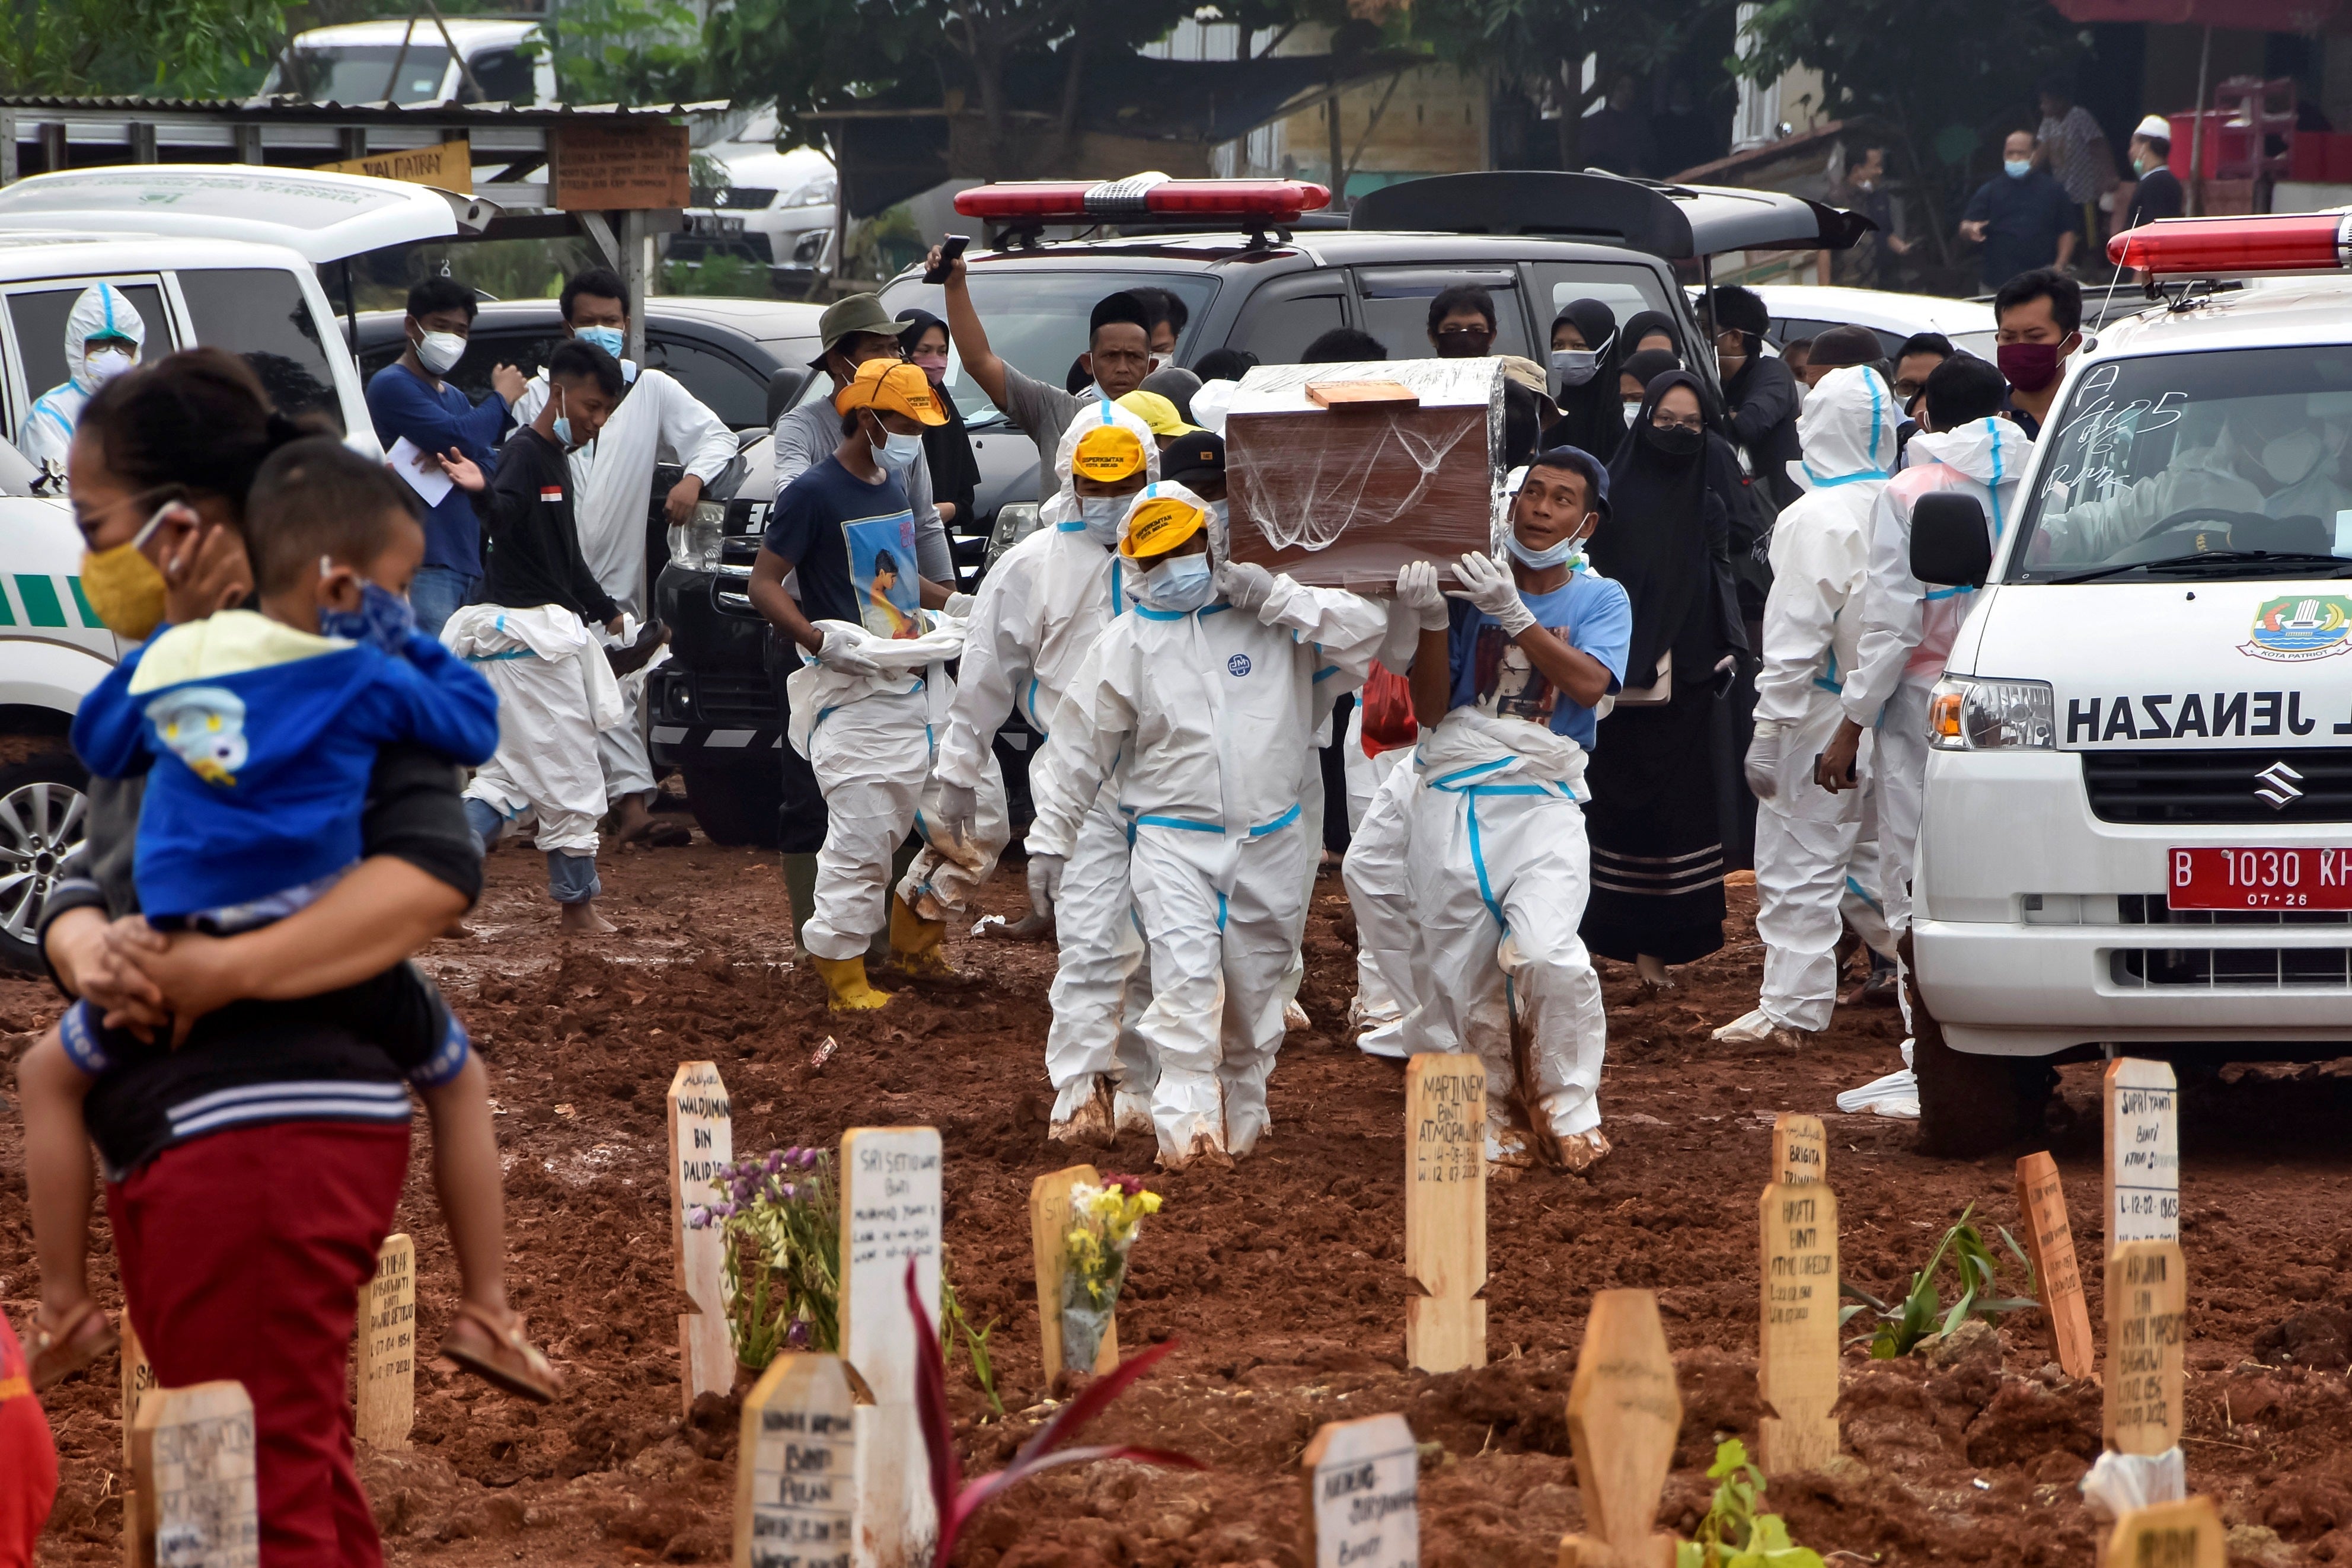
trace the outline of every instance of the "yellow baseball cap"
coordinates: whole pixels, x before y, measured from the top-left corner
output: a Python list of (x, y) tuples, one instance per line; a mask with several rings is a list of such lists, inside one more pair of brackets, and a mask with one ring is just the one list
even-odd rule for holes
[(1201, 507), (1176, 496), (1157, 494), (1160, 486), (1154, 485), (1142, 493), (1129, 513), (1118, 552), (1128, 559), (1140, 561), (1162, 557), (1185, 542), (1207, 525), (1208, 516)]
[(1169, 438), (1196, 432), (1200, 427), (1185, 422), (1172, 401), (1161, 394), (1139, 389), (1116, 399), (1119, 405), (1143, 420), (1155, 437)]
[(949, 421), (923, 370), (914, 365), (888, 359), (871, 359), (859, 365), (852, 382), (836, 393), (833, 402), (837, 412), (845, 413), (860, 407), (899, 413), (931, 426), (944, 425)]
[(1081, 435), (1073, 453), (1073, 474), (1105, 482), (1125, 478), (1146, 467), (1147, 459), (1142, 438), (1130, 427), (1108, 419)]

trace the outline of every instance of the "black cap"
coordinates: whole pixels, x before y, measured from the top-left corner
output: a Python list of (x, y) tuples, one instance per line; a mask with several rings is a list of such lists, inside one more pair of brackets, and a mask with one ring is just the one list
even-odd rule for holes
[(1191, 476), (1208, 474), (1222, 478), (1225, 473), (1225, 446), (1220, 435), (1204, 430), (1178, 436), (1160, 455), (1160, 476), (1161, 479), (1182, 483)]

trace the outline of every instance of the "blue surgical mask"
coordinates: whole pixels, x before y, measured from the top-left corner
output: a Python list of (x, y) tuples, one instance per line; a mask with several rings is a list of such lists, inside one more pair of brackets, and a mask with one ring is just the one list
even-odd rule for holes
[[(552, 422), (552, 434), (556, 442), (567, 451), (578, 444), (573, 439), (568, 414), (559, 414)], [(560, 401), (562, 397), (561, 388), (557, 388), (554, 394)]]
[(1155, 610), (1181, 613), (1192, 612), (1209, 603), (1214, 593), (1212, 565), (1206, 552), (1172, 557), (1141, 574), (1138, 591), (1145, 603)]
[(621, 329), (601, 325), (573, 329), (573, 335), (579, 340), (594, 345), (618, 360), (622, 355), (625, 344), (625, 334)]
[(886, 432), (884, 445), (873, 449), (877, 462), (893, 473), (904, 472), (923, 451), (923, 441), (920, 435)]
[(1125, 514), (1131, 497), (1122, 496), (1109, 497), (1087, 496), (1077, 498), (1080, 515), (1088, 536), (1106, 549), (1114, 548), (1118, 543)]
[(1534, 550), (1519, 540), (1515, 529), (1506, 536), (1506, 545), (1513, 558), (1530, 570), (1541, 570), (1572, 563), (1581, 556), (1581, 540), (1574, 538), (1564, 539), (1544, 550)]
[(2032, 166), (2031, 161), (2005, 160), (2003, 165), (2004, 172), (2010, 177), (2015, 179), (2022, 179), (2031, 172)]
[[(389, 654), (400, 654), (417, 628), (410, 601), (372, 581), (362, 583), (362, 601), (359, 610), (349, 612), (320, 608), (318, 626), (322, 635), (371, 644)], [(322, 559), (322, 570), (332, 564)]]

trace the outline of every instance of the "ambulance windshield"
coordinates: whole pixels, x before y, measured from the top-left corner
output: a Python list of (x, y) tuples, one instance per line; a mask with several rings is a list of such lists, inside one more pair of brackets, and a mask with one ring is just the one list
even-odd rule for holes
[(2302, 347), (2130, 357), (2096, 365), (2084, 373), (2039, 440), (2045, 452), (2007, 579), (2021, 582), (2326, 576), (2352, 571), (2352, 348)]

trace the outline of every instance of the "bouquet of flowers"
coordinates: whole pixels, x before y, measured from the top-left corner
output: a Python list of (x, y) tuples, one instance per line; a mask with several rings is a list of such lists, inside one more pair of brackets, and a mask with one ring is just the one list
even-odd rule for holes
[(1066, 1239), (1066, 1263), (1062, 1279), (1062, 1358), (1066, 1370), (1092, 1372), (1123, 1285), (1129, 1254), (1143, 1218), (1160, 1210), (1160, 1196), (1144, 1189), (1139, 1176), (1111, 1175), (1098, 1185), (1081, 1183), (1071, 1187), (1071, 1226)]
[(752, 1371), (762, 1370), (784, 1349), (833, 1353), (839, 1350), (840, 1260), (838, 1200), (830, 1173), (830, 1155), (821, 1149), (794, 1147), (775, 1150), (721, 1167), (714, 1182), (724, 1196), (718, 1204), (689, 1207), (686, 1223), (692, 1228), (719, 1228), (726, 1239), (724, 1274), (731, 1340), (739, 1364)]

